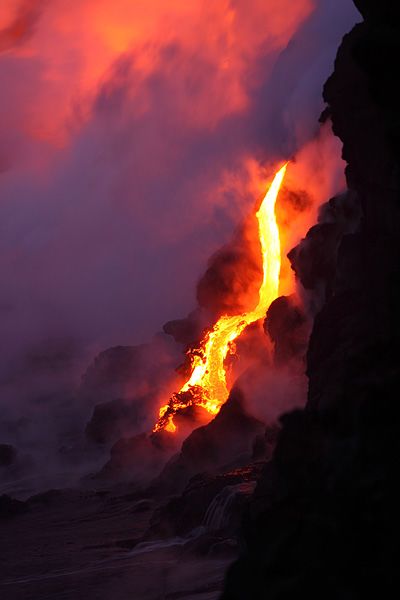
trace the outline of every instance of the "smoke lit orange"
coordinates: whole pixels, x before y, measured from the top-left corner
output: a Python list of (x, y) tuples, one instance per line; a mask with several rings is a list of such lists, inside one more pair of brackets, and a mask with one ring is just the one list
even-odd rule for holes
[(224, 364), (228, 353), (233, 351), (233, 342), (239, 337), (246, 327), (264, 317), (270, 305), (278, 296), (281, 256), (279, 231), (275, 215), (275, 205), (286, 171), (287, 163), (277, 173), (261, 204), (256, 216), (258, 220), (263, 267), (263, 279), (259, 292), (259, 300), (257, 306), (250, 312), (234, 316), (223, 315), (210, 331), (206, 333), (198, 348), (189, 350), (189, 355), (192, 369), (190, 377), (180, 390), (171, 397), (168, 404), (161, 408), (159, 414), (159, 420), (155, 427), (154, 432), (164, 429), (171, 432), (177, 430), (172, 418), (178, 410), (194, 404), (202, 406), (211, 414), (216, 414), (229, 395), (226, 379), (226, 373)]

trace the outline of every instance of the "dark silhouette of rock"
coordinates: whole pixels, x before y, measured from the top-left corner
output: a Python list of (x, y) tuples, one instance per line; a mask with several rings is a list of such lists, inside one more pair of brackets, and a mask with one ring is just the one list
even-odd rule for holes
[(274, 356), (276, 364), (284, 364), (294, 360), (304, 360), (307, 348), (310, 327), (309, 322), (294, 296), (283, 296), (276, 299), (269, 308), (267, 314), (264, 324), (264, 328), (274, 344)]
[(215, 253), (209, 261), (207, 270), (197, 285), (197, 298), (199, 306), (206, 310), (215, 318), (224, 314), (233, 315), (245, 312), (248, 308), (257, 304), (259, 289), (262, 277), (262, 273), (259, 255), (256, 253), (258, 234), (256, 221), (251, 220), (246, 223), (244, 227), (237, 231), (231, 242)]
[(390, 0), (380, 0), (379, 3), (374, 0), (354, 0), (354, 3), (362, 14), (367, 22), (370, 21), (374, 23), (378, 22), (389, 23), (392, 19), (396, 21), (400, 20), (400, 9), (399, 4)]
[(165, 334), (158, 334), (150, 343), (139, 346), (119, 346), (107, 349), (96, 357), (83, 376), (79, 394), (81, 401), (94, 406), (92, 415), (86, 425), (85, 431), (87, 439), (96, 444), (109, 446), (123, 437), (128, 438), (152, 428), (161, 402), (160, 398), (164, 397), (170, 381), (175, 380), (174, 369), (179, 356), (178, 350)]
[(182, 456), (194, 469), (201, 470), (208, 468), (214, 469), (217, 465), (227, 464), (236, 457), (247, 455), (256, 435), (265, 429), (264, 424), (245, 412), (243, 396), (239, 389), (234, 389), (229, 398), (215, 418), (207, 425), (197, 429), (182, 444)]
[(262, 467), (262, 463), (255, 463), (219, 475), (199, 474), (193, 477), (179, 496), (173, 498), (153, 515), (146, 537), (152, 539), (175, 536), (182, 536), (203, 525), (205, 532), (225, 530), (231, 534), (236, 533), (240, 523), (240, 517), (243, 512), (245, 504), (251, 494)]
[(145, 351), (145, 346), (138, 346), (134, 347), (124, 346), (119, 346), (102, 351), (88, 368), (82, 379), (81, 392), (82, 396), (92, 398), (97, 401), (102, 400), (110, 401), (116, 398), (125, 396), (127, 387), (134, 379), (136, 374), (138, 378), (141, 374), (141, 368), (143, 365), (143, 355)]
[(165, 383), (177, 359), (178, 353), (174, 354), (174, 350), (167, 335), (159, 334), (150, 343), (137, 346), (117, 346), (106, 350), (97, 355), (83, 376), (80, 391), (80, 397), (89, 404), (97, 404), (101, 402), (108, 402), (118, 399), (128, 400), (147, 395), (154, 395)]
[(337, 261), (339, 248), (345, 236), (355, 231), (359, 224), (361, 215), (358, 197), (354, 191), (349, 191), (344, 194), (331, 199), (320, 208), (318, 223), (309, 230), (305, 238), (293, 249), (289, 252), (288, 257), (295, 272), (303, 287), (311, 292), (309, 299), (311, 313), (314, 314), (319, 311), (323, 303), (332, 296), (337, 276)]
[(0, 444), (0, 467), (8, 467), (15, 463), (17, 456), (17, 452), (15, 448), (11, 445), (7, 444)]
[(66, 497), (74, 495), (74, 491), (55, 489), (52, 489), (36, 494), (30, 497), (28, 501), (29, 505), (35, 505), (39, 504), (48, 507), (58, 503), (59, 501), (63, 501)]
[(398, 505), (396, 498), (399, 443), (400, 329), (400, 245), (398, 239), (400, 216), (400, 129), (398, 115), (400, 96), (395, 81), (400, 55), (400, 12), (397, 2), (357, 0), (356, 4), (366, 18), (366, 23), (358, 25), (344, 39), (337, 56), (334, 72), (325, 86), (324, 97), (328, 103), (334, 131), (342, 140), (349, 192), (342, 200), (344, 209), (355, 196), (363, 214), (358, 226), (339, 232), (337, 223), (319, 223), (307, 237), (309, 243), (292, 254), (294, 268), (301, 282), (314, 293), (320, 281), (324, 286), (322, 301), (318, 304), (308, 352), (309, 397), (306, 409), (285, 416), (273, 459), (265, 467), (244, 519), (244, 536), (247, 550), (228, 573), (223, 600), (283, 599), (298, 597), (333, 600), (397, 596), (399, 592), (397, 551)]
[(196, 310), (191, 312), (186, 318), (169, 321), (162, 327), (165, 333), (173, 337), (176, 342), (183, 344), (187, 347), (196, 344), (201, 336), (203, 329), (210, 324), (205, 317), (200, 308)]
[(112, 446), (109, 460), (95, 478), (111, 481), (132, 480), (141, 484), (148, 482), (158, 474), (166, 462), (177, 449), (175, 436), (165, 431), (162, 431), (153, 436), (143, 433), (130, 438), (122, 438)]
[(196, 474), (205, 472), (216, 475), (222, 468), (236, 467), (248, 464), (251, 459), (255, 440), (260, 434), (264, 434), (265, 424), (245, 412), (244, 399), (240, 390), (234, 387), (229, 398), (214, 419), (207, 424), (194, 430), (183, 443), (180, 453), (171, 459), (154, 484), (155, 489), (160, 489), (170, 493), (176, 493), (183, 489), (191, 477)]
[(252, 461), (267, 461), (271, 460), (277, 442), (278, 436), (280, 429), (279, 424), (276, 423), (268, 426), (265, 430), (264, 434), (259, 434), (254, 440), (252, 451)]
[(85, 433), (88, 439), (98, 444), (108, 444), (114, 442), (123, 436), (132, 433), (140, 424), (140, 416), (143, 412), (143, 407), (137, 407), (139, 402), (146, 403), (147, 397), (140, 399), (135, 399), (134, 403), (118, 399), (98, 405), (94, 408), (93, 414), (85, 429)]
[(6, 519), (10, 518), (15, 517), (24, 513), (29, 509), (26, 503), (13, 498), (7, 495), (0, 495), (0, 519)]

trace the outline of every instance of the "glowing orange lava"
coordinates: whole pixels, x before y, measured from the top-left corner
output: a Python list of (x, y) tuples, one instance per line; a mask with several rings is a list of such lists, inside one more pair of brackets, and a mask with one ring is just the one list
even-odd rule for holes
[(205, 408), (210, 414), (216, 414), (228, 398), (229, 392), (227, 385), (224, 363), (227, 356), (232, 349), (233, 342), (239, 337), (246, 327), (264, 317), (271, 303), (278, 297), (279, 279), (281, 264), (280, 237), (275, 215), (275, 205), (286, 171), (287, 163), (277, 173), (256, 214), (259, 226), (259, 236), (261, 247), (263, 267), (263, 279), (259, 292), (259, 300), (257, 306), (250, 312), (234, 316), (223, 315), (210, 331), (206, 333), (198, 348), (189, 350), (189, 355), (192, 369), (190, 378), (177, 393), (173, 394), (168, 404), (160, 409), (158, 422), (154, 428), (154, 432), (164, 429), (171, 432), (177, 430), (172, 418), (178, 410), (193, 405), (199, 405)]

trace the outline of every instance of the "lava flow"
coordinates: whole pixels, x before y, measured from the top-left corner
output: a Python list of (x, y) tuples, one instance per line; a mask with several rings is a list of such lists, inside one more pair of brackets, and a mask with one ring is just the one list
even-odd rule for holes
[(225, 315), (220, 318), (210, 331), (206, 333), (198, 348), (190, 349), (188, 353), (192, 368), (190, 378), (177, 393), (173, 394), (168, 403), (160, 409), (158, 422), (152, 431), (156, 432), (162, 429), (173, 432), (177, 429), (172, 419), (177, 411), (192, 405), (198, 405), (204, 407), (210, 414), (216, 414), (228, 398), (229, 392), (227, 385), (224, 363), (229, 352), (234, 352), (233, 345), (234, 340), (238, 338), (247, 326), (264, 317), (271, 303), (278, 297), (279, 279), (281, 263), (280, 240), (278, 227), (275, 215), (275, 205), (286, 171), (287, 163), (276, 174), (273, 181), (256, 214), (258, 221), (259, 237), (261, 246), (263, 269), (263, 279), (259, 292), (259, 300), (257, 306), (250, 312), (234, 316)]

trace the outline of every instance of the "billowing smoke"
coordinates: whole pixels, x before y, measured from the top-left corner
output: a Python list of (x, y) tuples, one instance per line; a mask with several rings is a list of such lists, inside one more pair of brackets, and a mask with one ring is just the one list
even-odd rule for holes
[[(317, 119), (323, 108), (321, 93), (323, 81), (330, 72), (338, 42), (358, 17), (349, 1), (232, 0), (220, 3), (189, 2), (129, 2), (125, 0), (23, 1), (5, 1), (0, 8), (0, 199), (0, 270), (3, 290), (0, 302), (0, 389), (2, 408), (1, 435), (11, 442), (24, 435), (25, 415), (29, 411), (32, 432), (43, 413), (63, 416), (72, 405), (82, 431), (81, 417), (88, 413), (75, 389), (92, 356), (108, 347), (146, 342), (168, 320), (186, 315), (195, 305), (196, 284), (210, 256), (228, 241), (259, 198), (272, 167), (284, 158), (295, 157), (287, 190), (306, 200), (307, 210), (299, 211), (285, 243), (286, 252), (304, 235), (303, 220), (309, 223), (319, 204), (341, 187), (339, 149), (326, 128), (318, 133)], [(59, 430), (56, 415), (41, 425), (40, 439), (57, 438)]]
[(3, 14), (0, 11), (0, 15), (5, 23), (5, 26), (0, 29), (0, 53), (8, 51), (24, 43), (34, 32), (35, 26), (41, 15), (42, 9), (47, 0), (22, 0), (9, 19), (11, 3), (6, 1), (4, 7), (2, 8)]

